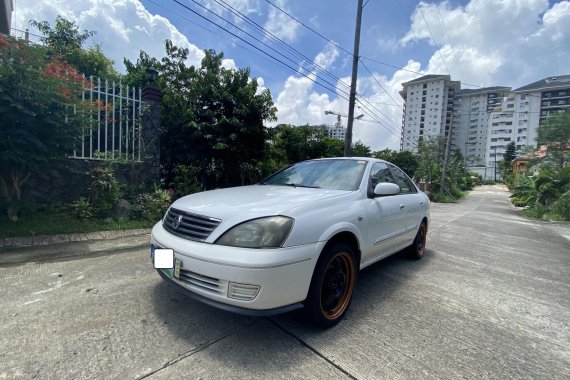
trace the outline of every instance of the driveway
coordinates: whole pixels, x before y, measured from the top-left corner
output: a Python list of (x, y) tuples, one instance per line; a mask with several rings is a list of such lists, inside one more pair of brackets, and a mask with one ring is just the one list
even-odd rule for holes
[(200, 378), (204, 379), (241, 378), (359, 379), (516, 378), (568, 379), (570, 368), (570, 225), (528, 221), (508, 201), (508, 194), (499, 186), (484, 186), (478, 188), (459, 204), (433, 204), (427, 255), (422, 261), (411, 261), (398, 254), (362, 272), (351, 308), (342, 322), (330, 330), (319, 330), (305, 324), (300, 311), (271, 318), (248, 318), (217, 310), (188, 299), (171, 290), (151, 267), (147, 249), (123, 250), (116, 254), (83, 256), (0, 267), (0, 378), (74, 379), (79, 378)]

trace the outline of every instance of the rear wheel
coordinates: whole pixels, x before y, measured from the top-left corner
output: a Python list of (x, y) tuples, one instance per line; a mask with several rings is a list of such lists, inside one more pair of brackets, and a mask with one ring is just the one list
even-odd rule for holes
[(342, 244), (336, 244), (327, 249), (320, 258), (315, 269), (308, 296), (305, 305), (308, 316), (314, 323), (322, 327), (329, 327), (334, 325), (340, 321), (348, 309), (352, 296), (356, 282), (358, 269), (354, 252), (348, 245)]
[(419, 228), (413, 243), (408, 249), (409, 255), (412, 259), (420, 260), (424, 256), (427, 238), (427, 224), (424, 222), (422, 222)]

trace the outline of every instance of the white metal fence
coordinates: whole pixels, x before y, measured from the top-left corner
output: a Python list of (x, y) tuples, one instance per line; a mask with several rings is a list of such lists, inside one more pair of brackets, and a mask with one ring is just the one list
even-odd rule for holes
[(141, 161), (141, 145), (142, 141), (141, 134), (141, 122), (142, 110), (141, 89), (113, 81), (90, 77), (87, 82), (89, 83), (82, 94), (82, 100), (93, 104), (96, 111), (87, 120), (83, 129), (81, 141), (73, 152), (72, 158), (100, 160), (113, 159), (122, 159), (130, 161)]

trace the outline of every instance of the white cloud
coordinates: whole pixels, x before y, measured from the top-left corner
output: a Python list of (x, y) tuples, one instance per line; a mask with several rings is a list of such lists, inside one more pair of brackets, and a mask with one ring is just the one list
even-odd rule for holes
[(212, 0), (207, 0), (202, 4), (207, 8), (222, 16), (226, 18), (226, 20), (229, 15), (233, 20), (237, 24), (245, 22), (241, 17), (234, 13), (235, 12), (240, 13), (245, 16), (249, 16), (251, 14), (260, 14), (260, 2), (255, 0), (227, 0), (223, 1), (227, 4), (227, 7), (220, 6), (220, 3)]
[(465, 6), (453, 6), (449, 2), (435, 3), (420, 2), (411, 17), (410, 30), (399, 40), (402, 45), (407, 46), (419, 40), (426, 40), (434, 47), (433, 35), (439, 47), (430, 60), (427, 68), (427, 72), (446, 74), (450, 71), (452, 78), (468, 83), (483, 85), (504, 85), (516, 87), (529, 83), (550, 75), (566, 73), (570, 52), (570, 2), (564, 1), (549, 7), (548, 0), (472, 0)]
[[(294, 20), (279, 10), (272, 6), (269, 6), (268, 18), (264, 26), (264, 28), (279, 38), (286, 42), (292, 42), (296, 40), (300, 33), (300, 25)], [(274, 3), (280, 8), (290, 13), (286, 6), (286, 0), (279, 0)]]
[[(420, 62), (409, 60), (404, 69), (396, 71), (391, 78), (372, 72), (385, 91), (369, 74), (360, 72), (357, 91), (375, 105), (366, 104), (365, 119), (375, 118), (379, 123), (354, 122), (354, 141), (360, 139), (374, 150), (386, 148), (398, 149), (402, 110), (393, 103), (401, 104), (402, 100), (399, 94), (403, 83), (426, 73), (447, 74), (449, 68), (452, 78), (466, 83), (487, 86), (501, 85), (518, 87), (552, 75), (568, 74), (568, 63), (570, 59), (570, 1), (562, 1), (550, 7), (547, 0), (473, 0), (464, 6), (454, 6), (450, 2), (432, 3), (421, 2), (411, 16), (410, 30), (398, 41), (403, 49), (421, 40), (427, 41), (435, 47), (431, 34), (435, 37), (438, 47), (424, 67)], [(277, 99), (279, 122), (298, 124), (334, 123), (334, 116), (324, 116), (325, 109), (347, 114), (348, 102), (339, 97), (331, 97), (309, 80), (290, 76)], [(391, 51), (396, 50), (384, 40), (377, 40), (378, 46), (389, 47)], [(431, 35), (424, 20), (424, 15), (430, 27)], [(364, 110), (356, 108), (355, 116)], [(345, 83), (350, 83), (349, 78), (344, 78)], [(324, 51), (318, 55), (324, 57)]]
[(339, 54), (339, 49), (335, 46), (330, 43), (325, 46), (324, 51), (318, 53), (314, 61), (317, 65), (324, 69), (329, 69), (334, 62), (338, 58)]
[[(305, 125), (333, 124), (337, 121), (335, 115), (325, 115), (325, 111), (329, 110), (346, 115), (348, 111), (348, 91), (347, 85), (350, 84), (350, 77), (340, 78), (336, 84), (337, 94), (343, 94), (333, 98), (310, 79), (318, 80), (317, 72), (313, 72), (308, 75), (311, 79), (292, 75), (286, 81), (283, 89), (278, 95), (275, 101), (278, 112), (278, 123), (288, 123), (296, 125)], [(355, 116), (365, 112), (364, 121), (355, 121), (353, 129), (353, 141), (362, 140), (364, 144), (369, 145), (374, 151), (388, 147), (396, 150), (399, 146), (399, 126), (397, 121), (402, 116), (397, 113), (400, 109), (396, 107), (384, 107), (364, 102), (360, 109), (355, 108)], [(357, 85), (357, 91), (373, 102), (385, 102), (390, 99), (371, 77), (361, 77)], [(390, 80), (379, 76), (381, 83), (393, 97), (397, 96), (401, 80), (409, 80), (413, 75), (404, 71)], [(327, 45), (322, 52), (317, 54), (315, 62), (324, 67), (331, 67), (338, 57), (338, 49), (331, 45)], [(410, 62), (409, 69), (419, 69), (419, 63)], [(382, 119), (380, 124), (371, 121), (375, 119)], [(346, 126), (346, 118), (342, 118), (342, 123)], [(384, 121), (389, 118), (389, 122)]]
[[(78, 24), (81, 30), (94, 30), (97, 34), (88, 41), (88, 43), (97, 43), (101, 45), (106, 55), (115, 62), (115, 67), (119, 70), (124, 70), (123, 57), (135, 62), (142, 49), (151, 56), (158, 57), (164, 56), (164, 43), (165, 39), (171, 39), (175, 45), (189, 49), (188, 64), (199, 64), (204, 55), (203, 51), (193, 44), (172, 25), (169, 20), (159, 15), (151, 15), (138, 0), (88, 0), (76, 1), (54, 0), (49, 1), (27, 0), (18, 0), (14, 21), (20, 28), (28, 24), (29, 20), (48, 21), (53, 27), (56, 16), (59, 15)], [(37, 33), (33, 28), (29, 28), (32, 33)]]
[(234, 60), (232, 59), (223, 59), (222, 62), (222, 67), (226, 69), (230, 69), (235, 70), (237, 67)]

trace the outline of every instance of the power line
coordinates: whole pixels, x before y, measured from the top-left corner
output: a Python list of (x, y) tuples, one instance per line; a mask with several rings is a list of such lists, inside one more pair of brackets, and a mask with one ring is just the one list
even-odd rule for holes
[(444, 59), (440, 49), (436, 40), (431, 30), (423, 12), (421, 5), (418, 2), (418, 9), (419, 9), (423, 19), (430, 34), (439, 54), (446, 69), (451, 76), (451, 73)]
[(293, 16), (275, 4), (268, 0), (265, 0), (266, 2), (286, 15), (290, 18), (306, 28), (314, 33), (320, 37), (324, 40), (332, 44), (346, 53), (352, 57), (353, 55), (352, 53), (335, 42), (329, 39), (320, 33), (304, 23)]
[(454, 48), (449, 37), (446, 25), (444, 20), (439, 9), (439, 5), (437, 3), (436, 5), (436, 9), (441, 20), (444, 28), (445, 34), (445, 36), (452, 50), (453, 54), (453, 56), (458, 66), (461, 76), (464, 77), (460, 62), (457, 58), (457, 56)]
[(220, 25), (206, 17), (200, 14), (196, 11), (184, 4), (177, 0), (171, 0), (176, 3), (191, 12), (197, 16), (212, 24), (221, 29), (227, 33), (238, 39), (269, 57), (284, 66), (288, 68), (296, 73), (301, 75), (318, 85), (346, 100), (348, 99), (340, 94), (334, 89), (332, 89), (318, 82), (314, 79), (307, 75), (292, 67), (286, 63), (270, 54), (246, 40), (224, 27)]
[[(326, 87), (327, 86), (322, 85), (311, 78), (301, 73), (300, 73), (309, 79), (330, 91), (330, 88)], [(359, 100), (359, 101), (368, 112), (373, 113), (370, 110), (367, 106), (363, 104), (361, 100)], [(208, 21), (219, 27), (221, 27), (219, 25), (212, 21), (202, 16), (202, 18), (204, 18)], [(254, 46), (257, 49), (261, 51), (265, 54), (275, 59), (276, 58), (258, 48)], [(399, 131), (392, 129), (395, 133), (396, 132), (395, 136), (399, 138)], [(337, 93), (337, 95), (345, 100), (347, 100), (345, 97)], [(377, 111), (381, 113), (386, 117), (388, 117), (375, 107)], [(250, 45), (252, 44), (244, 40), (244, 42), (248, 43)], [(285, 64), (285, 66), (291, 68), (291, 67)], [(226, 29), (222, 27), (223, 30), (227, 31)], [(230, 32), (230, 34), (234, 35), (235, 36), (236, 35)], [(376, 121), (379, 123), (382, 125), (380, 121)], [(390, 124), (386, 123), (390, 128)], [(237, 29), (241, 30), (241, 27)], [(178, 3), (177, 1), (174, 2)], [(184, 7), (187, 8), (188, 10), (188, 7)]]
[(148, 1), (156, 6), (161, 8), (175, 16), (184, 20), (218, 37), (223, 39), (233, 45), (235, 45), (250, 53), (266, 60), (275, 63), (271, 59), (252, 50), (244, 46), (221, 35), (210, 29), (209, 29), (202, 25), (169, 9), (158, 3), (152, 0), (146, 0)]
[[(299, 64), (292, 59), (266, 43), (257, 38), (250, 33), (239, 27), (228, 20), (224, 18), (208, 8), (204, 6), (195, 0), (191, 0), (193, 3), (222, 20), (226, 22), (233, 27), (238, 30), (244, 33), (251, 38), (257, 42), (260, 43), (279, 55), (288, 60), (294, 64)], [(334, 88), (336, 85), (322, 78), (320, 80), (326, 83)], [(349, 94), (339, 89), (338, 91), (344, 92), (345, 96)], [(180, 4), (177, 0), (173, 0), (177, 3)], [(222, 27), (223, 30), (228, 30)], [(301, 65), (305, 70), (306, 68)], [(220, 26), (216, 24), (219, 28)], [(245, 42), (247, 41), (241, 39)], [(189, 9), (191, 8), (185, 7)]]
[(360, 62), (360, 63), (370, 75), (382, 89), (390, 98), (394, 103), (396, 105), (402, 107), (402, 105), (398, 104), (395, 100), (387, 91), (382, 85), (379, 81), (372, 73), (365, 64), (361, 61)]
[(279, 43), (297, 56), (309, 62), (312, 66), (316, 68), (347, 88), (351, 87), (326, 69), (316, 63), (308, 57), (295, 48), (278, 37), (273, 33), (266, 29), (262, 26), (223, 0), (213, 0), (225, 9), (230, 11), (230, 12), (262, 32), (266, 35), (270, 36), (273, 40)]

